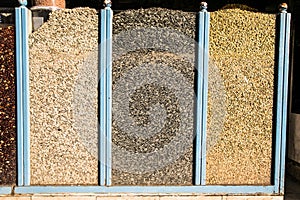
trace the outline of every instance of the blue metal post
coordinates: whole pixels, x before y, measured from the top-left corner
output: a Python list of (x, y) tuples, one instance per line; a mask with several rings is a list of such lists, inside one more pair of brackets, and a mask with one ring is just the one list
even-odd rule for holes
[(16, 46), (16, 81), (17, 95), (16, 93), (17, 99), (17, 185), (21, 187), (24, 183), (23, 168), (23, 160), (24, 162), (23, 153), (23, 95), (22, 90), (23, 92), (22, 85), (22, 31), (21, 12), (21, 8), (16, 8), (15, 11), (15, 16)]
[(203, 34), (204, 36), (203, 29), (204, 20), (203, 13), (199, 11), (198, 16), (198, 24), (197, 31), (198, 29), (197, 42), (197, 50), (196, 54), (197, 56), (196, 60), (197, 74), (196, 105), (195, 127), (196, 131), (195, 137), (196, 141), (195, 146), (196, 144), (195, 150), (196, 148), (195, 159), (195, 185), (200, 185), (201, 183), (201, 159), (202, 151), (201, 153), (202, 147), (201, 149), (202, 139), (201, 135), (202, 125), (201, 127), (202, 119), (202, 99), (203, 101), (202, 94), (203, 82), (202, 78), (203, 70), (203, 41), (204, 39)]
[(106, 66), (105, 68), (106, 62), (106, 46), (105, 42), (106, 36), (106, 12), (104, 9), (100, 10), (100, 36), (99, 57), (100, 65), (99, 69), (100, 73), (99, 76), (100, 80), (100, 101), (99, 112), (100, 122), (99, 151), (99, 162), (100, 160), (99, 172), (100, 176), (99, 177), (99, 181), (101, 186), (105, 185), (106, 167), (106, 138), (105, 134), (106, 130)]
[(106, 163), (107, 167), (106, 172), (106, 185), (110, 186), (111, 185), (112, 155), (111, 149), (112, 137), (112, 21), (113, 13), (110, 7), (111, 7), (111, 3), (112, 2), (108, 1), (105, 9), (107, 14), (106, 17), (106, 70), (106, 102), (106, 110), (107, 114), (106, 119), (106, 140), (107, 138), (106, 145)]
[(30, 186), (30, 130), (29, 112), (30, 114), (29, 105), (29, 59), (28, 36), (29, 35), (28, 28), (28, 13), (29, 11), (26, 7), (28, 1), (20, 0), (19, 2), (21, 6), (15, 9), (16, 15), (16, 65), (17, 105), (17, 153), (18, 167), (17, 171), (18, 175), (17, 181), (18, 186)]
[(274, 179), (276, 193), (284, 193), (284, 178), (286, 145), (286, 137), (287, 115), (287, 108), (288, 86), (288, 77), (289, 69), (288, 71), (289, 49), (289, 45), (290, 23), (290, 14), (286, 13), (287, 6), (284, 2), (279, 8), (281, 13), (278, 15), (279, 23), (278, 58), (278, 72), (277, 95), (276, 132), (275, 153), (275, 160)]
[(290, 54), (289, 56), (290, 44), (290, 34), (291, 14), (289, 13), (281, 13), (285, 15), (286, 15), (285, 30), (284, 52), (283, 75), (283, 100), (282, 127), (281, 156), (280, 177), (279, 191), (280, 193), (284, 193), (284, 188), (285, 170), (285, 166), (286, 146), (286, 133), (287, 129), (288, 99), (288, 95), (289, 75), (289, 62)]
[(209, 18), (206, 17), (210, 15), (207, 12), (207, 3), (201, 1), (201, 9), (198, 15), (198, 23), (197, 21), (198, 26), (197, 28), (198, 34), (196, 38), (198, 43), (197, 46), (196, 58), (197, 76), (196, 112), (195, 121), (196, 141), (196, 145), (195, 150), (196, 148), (195, 165), (195, 185), (201, 185), (205, 179), (201, 176), (206, 172), (202, 168), (204, 164), (201, 163), (205, 161), (205, 147), (203, 153), (203, 139), (205, 139), (205, 135), (203, 131), (204, 130), (204, 126), (203, 122), (207, 120), (203, 118), (204, 116), (204, 110), (205, 99), (203, 90), (205, 79), (205, 75), (203, 74), (207, 72), (207, 68), (204, 73), (204, 68), (209, 66), (205, 63), (208, 62), (208, 54), (207, 56), (208, 50), (208, 36)]
[(23, 149), (24, 157), (24, 185), (26, 186), (30, 185), (30, 104), (29, 83), (29, 55), (28, 38), (29, 34), (28, 27), (28, 14), (29, 10), (24, 6), (21, 6), (22, 22), (22, 73), (23, 79), (22, 77), (23, 91), (23, 133), (24, 145), (23, 143), (24, 151)]
[(281, 137), (282, 131), (281, 133), (282, 127), (282, 93), (283, 77), (282, 79), (283, 71), (284, 50), (284, 33), (283, 35), (285, 28), (285, 15), (281, 14), (279, 14), (280, 25), (279, 40), (278, 49), (279, 47), (278, 60), (278, 75), (277, 82), (278, 80), (277, 87), (277, 99), (276, 120), (276, 130), (275, 159), (275, 163), (274, 176), (275, 180), (274, 181), (276, 188), (279, 188), (280, 174), (279, 174), (281, 155), (280, 151), (281, 149)]
[(208, 96), (208, 84), (209, 64), (209, 36), (210, 20), (210, 16), (206, 9), (203, 9), (204, 19), (204, 35), (203, 56), (203, 90), (202, 113), (203, 111), (202, 118), (202, 142), (201, 149), (202, 147), (201, 164), (201, 185), (205, 185), (206, 179), (206, 145), (207, 139), (206, 141), (207, 123), (207, 116)]

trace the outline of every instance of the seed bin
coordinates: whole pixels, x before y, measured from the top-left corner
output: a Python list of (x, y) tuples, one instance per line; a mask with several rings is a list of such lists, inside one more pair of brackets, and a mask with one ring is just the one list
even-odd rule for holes
[(284, 166), (288, 71), (290, 15), (283, 4), (279, 14), (260, 13), (245, 6), (228, 6), (216, 12), (207, 12), (207, 4), (202, 2), (200, 12), (196, 13), (158, 8), (127, 10), (113, 14), (110, 1), (105, 1), (105, 8), (98, 11), (88, 8), (62, 9), (51, 13), (48, 21), (30, 35), (27, 28), (28, 10), (24, 5), (16, 9), (17, 70), (18, 140), (18, 186), (13, 190), (17, 194), (29, 193), (90, 192), (164, 193), (253, 194), (283, 194)]
[(15, 88), (15, 41), (14, 34), (15, 36), (14, 20), (13, 16), (14, 16), (13, 10), (6, 8), (2, 8), (0, 11), (0, 42), (1, 40), (0, 48), (0, 79), (1, 84), (0, 95), (1, 96), (0, 103), (0, 185), (12, 185), (16, 184), (16, 119)]

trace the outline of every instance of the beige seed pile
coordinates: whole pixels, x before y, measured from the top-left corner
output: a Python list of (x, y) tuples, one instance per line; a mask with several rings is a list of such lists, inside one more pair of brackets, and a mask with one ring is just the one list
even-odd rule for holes
[[(97, 60), (87, 59), (89, 54), (97, 47), (98, 27), (98, 20), (96, 10), (86, 8), (70, 9), (56, 11), (52, 13), (48, 22), (30, 36), (30, 84), (31, 156), (31, 183), (34, 185), (50, 185), (54, 184), (73, 185), (81, 184), (89, 185), (98, 183), (98, 160), (84, 145), (83, 139), (85, 135), (90, 135), (89, 141), (93, 141), (92, 145), (97, 146), (97, 73), (93, 73), (97, 70)], [(86, 105), (84, 98), (78, 96), (80, 92), (88, 90), (92, 100), (89, 105), (93, 111), (86, 118), (75, 110), (79, 104), (75, 102), (78, 98), (82, 100), (81, 104)], [(77, 121), (79, 116), (86, 120), (81, 123), (90, 128), (87, 130), (79, 129)], [(88, 74), (82, 73), (87, 66), (91, 66), (92, 73)], [(86, 76), (89, 76), (89, 81), (82, 83)]]
[[(62, 10), (54, 12), (47, 23), (30, 37), (30, 76), (31, 98), (31, 154), (32, 180), (33, 184), (97, 184), (97, 160), (94, 153), (90, 149), (86, 149), (87, 144), (96, 148), (97, 144), (97, 126), (94, 122), (97, 117), (97, 96), (87, 94), (97, 94), (97, 85), (95, 76), (97, 75), (96, 60), (96, 54), (92, 54), (97, 44), (98, 30), (98, 21), (96, 10), (79, 8), (71, 10)], [(210, 135), (218, 135), (218, 140), (208, 152), (207, 159), (207, 184), (270, 184), (270, 179), (273, 105), (275, 16), (236, 9), (227, 9), (211, 13), (210, 55), (217, 69), (211, 67), (209, 105), (216, 100), (212, 93), (218, 93), (215, 82), (220, 81), (214, 73), (220, 73), (224, 86), (217, 88), (226, 94), (221, 111), (227, 115), (221, 133), (212, 133), (215, 129), (211, 127), (221, 122), (218, 118), (211, 118), (212, 110), (210, 105), (208, 128)], [(114, 17), (114, 34), (137, 27), (168, 27), (194, 39), (195, 25), (195, 14), (157, 8), (126, 11)], [(128, 185), (189, 185), (192, 181), (192, 148), (172, 165), (148, 174), (132, 174), (115, 170), (113, 172), (113, 184)], [(121, 77), (125, 70), (135, 65), (133, 60), (169, 62), (170, 66), (176, 69), (176, 65), (181, 63), (175, 55), (171, 56), (160, 52), (149, 52), (135, 52), (114, 65), (114, 80)], [(128, 139), (114, 127), (113, 137), (115, 144), (129, 151), (138, 152), (155, 151), (170, 141), (174, 135), (169, 134), (158, 136), (159, 140), (157, 144), (148, 143), (147, 150), (141, 141), (135, 142)], [(143, 123), (148, 123), (140, 104), (131, 103), (131, 113)], [(84, 102), (82, 108), (89, 110), (92, 114), (86, 116), (73, 106), (85, 98), (91, 100), (90, 104)], [(189, 80), (193, 81), (193, 75), (189, 65), (183, 65), (180, 70)], [(78, 115), (80, 120), (90, 127), (89, 131), (77, 127)], [(164, 96), (153, 96), (159, 100), (169, 101), (168, 96), (171, 92)], [(170, 112), (176, 111), (176, 101), (170, 105)], [(143, 90), (153, 89), (153, 85), (145, 86)], [(133, 99), (140, 99), (138, 92), (133, 95)], [(159, 95), (164, 92), (154, 88)], [(90, 64), (90, 69), (83, 68)], [(84, 137), (77, 132), (83, 133)], [(87, 142), (81, 139), (86, 138)]]
[(51, 6), (60, 8), (64, 8), (66, 7), (66, 3), (65, 0), (35, 0), (35, 6)]

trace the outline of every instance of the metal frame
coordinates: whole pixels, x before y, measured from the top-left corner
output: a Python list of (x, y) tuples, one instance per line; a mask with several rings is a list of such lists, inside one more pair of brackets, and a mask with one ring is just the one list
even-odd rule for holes
[(279, 188), (279, 192), (282, 193), (284, 192), (284, 188), (285, 168), (286, 146), (287, 135), (286, 137), (287, 130), (287, 126), (288, 106), (288, 100), (289, 72), (289, 61), (290, 55), (289, 57), (290, 43), (290, 32), (291, 14), (287, 14), (285, 15), (286, 19), (285, 38), (285, 50), (284, 61), (283, 88), (283, 105), (282, 124), (283, 122), (282, 131), (281, 154), (280, 178)]
[(207, 5), (204, 1), (201, 4), (201, 10), (197, 16), (197, 29), (198, 33), (196, 38), (197, 38), (196, 66), (197, 68), (197, 96), (196, 103), (195, 132), (196, 138), (195, 167), (195, 185), (205, 185), (206, 173), (206, 135), (207, 107), (208, 85), (208, 72), (209, 50), (209, 29), (210, 15), (207, 11)]
[(100, 127), (99, 148), (99, 160), (100, 164), (99, 169), (99, 183), (101, 186), (105, 185), (106, 177), (105, 179), (106, 169), (106, 143), (105, 139), (106, 125), (106, 76), (106, 70), (105, 66), (106, 62), (106, 50), (104, 42), (105, 42), (106, 36), (106, 13), (104, 9), (100, 10), (100, 17), (101, 31), (99, 48), (99, 58), (100, 64), (99, 62), (100, 67), (99, 71), (100, 71), (99, 77), (100, 83), (100, 104), (99, 109)]
[(99, 110), (100, 116), (100, 128), (99, 147), (100, 175), (100, 179), (99, 183), (101, 186), (106, 185), (108, 186), (111, 185), (111, 162), (112, 164), (111, 155), (111, 142), (112, 138), (111, 134), (112, 118), (112, 21), (113, 13), (111, 8), (111, 2), (107, 1), (109, 2), (105, 2), (105, 8), (100, 10), (100, 29), (101, 33), (100, 38), (99, 52), (100, 52), (99, 58), (100, 62), (99, 65), (100, 77), (100, 106)]
[(0, 187), (0, 195), (8, 195), (12, 193), (12, 187)]
[(111, 148), (112, 140), (112, 27), (113, 13), (110, 7), (111, 7), (111, 3), (107, 3), (105, 8), (106, 14), (106, 43), (105, 41), (106, 47), (106, 94), (107, 92), (106, 99), (106, 121), (106, 174), (106, 185), (109, 186), (111, 185), (112, 159), (112, 152)]
[(15, 13), (16, 11), (15, 17), (16, 15), (16, 34), (15, 32), (16, 38), (16, 86), (17, 96), (16, 94), (17, 100), (17, 155), (18, 165), (17, 167), (18, 179), (17, 181), (19, 186), (22, 186), (24, 181), (23, 172), (23, 165), (24, 161), (23, 154), (23, 122), (23, 108), (22, 81), (22, 48), (22, 27), (21, 12), (21, 8), (16, 8)]
[(58, 186), (60, 187), (52, 186), (32, 186), (30, 187), (16, 187), (14, 191), (15, 194), (22, 194), (55, 193), (144, 193), (167, 194), (177, 193), (188, 194), (198, 194), (221, 195), (264, 195), (262, 194), (272, 195), (276, 194), (274, 186), (114, 186), (110, 187), (102, 186)]
[(278, 48), (278, 55), (277, 62), (278, 66), (277, 85), (277, 100), (276, 123), (276, 133), (275, 150), (274, 177), (275, 193), (284, 193), (285, 162), (286, 146), (286, 138), (287, 116), (288, 83), (289, 63), (289, 52), (290, 30), (291, 14), (286, 12), (287, 8), (283, 3), (280, 7), (281, 13), (278, 14), (277, 19), (279, 22)]
[(0, 193), (7, 193), (10, 191), (16, 194), (51, 193), (157, 193), (183, 193), (225, 195), (224, 194), (242, 195), (261, 194), (274, 195), (283, 194), (284, 184), (285, 157), (286, 140), (288, 81), (290, 19), (291, 15), (283, 10), (278, 16), (280, 20), (279, 54), (278, 59), (278, 75), (276, 129), (275, 160), (275, 164), (274, 185), (266, 186), (235, 186), (205, 185), (205, 168), (206, 162), (205, 157), (206, 147), (206, 113), (207, 105), (202, 103), (207, 101), (208, 67), (208, 55), (209, 15), (206, 11), (206, 5), (202, 3), (202, 9), (199, 13), (199, 32), (198, 42), (199, 42), (197, 65), (198, 70), (197, 96), (197, 120), (196, 129), (197, 147), (196, 151), (197, 155), (196, 164), (195, 186), (118, 186), (106, 187), (111, 185), (111, 94), (111, 74), (112, 56), (111, 49), (112, 27), (112, 11), (110, 7), (111, 3), (106, 1), (105, 8), (101, 10), (101, 17), (100, 60), (99, 67), (100, 75), (100, 124), (99, 151), (100, 167), (99, 186), (30, 186), (29, 133), (29, 119), (28, 62), (28, 52), (27, 9), (23, 3), (20, 8), (16, 8), (16, 37), (17, 69), (17, 83), (18, 145), (18, 186), (14, 188), (0, 187)]
[(30, 11), (26, 7), (28, 1), (22, 1), (20, 7), (15, 9), (16, 15), (16, 68), (17, 90), (17, 154), (18, 158), (17, 159), (18, 163), (17, 170), (18, 174), (17, 183), (18, 186), (30, 186), (30, 123), (30, 119), (29, 112), (30, 114), (29, 97), (29, 56), (28, 37), (29, 33), (28, 26), (28, 16)]

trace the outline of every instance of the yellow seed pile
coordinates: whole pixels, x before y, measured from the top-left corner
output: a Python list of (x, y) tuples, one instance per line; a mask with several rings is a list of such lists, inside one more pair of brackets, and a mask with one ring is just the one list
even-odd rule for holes
[(220, 9), (237, 9), (237, 8), (242, 10), (253, 11), (259, 11), (256, 9), (243, 4), (228, 4), (224, 6)]
[(210, 54), (214, 64), (218, 67), (224, 83), (226, 94), (226, 102), (224, 102), (227, 114), (225, 122), (217, 143), (208, 153), (207, 158), (207, 184), (270, 184), (271, 167), (273, 106), (274, 84), (274, 56), (275, 34), (275, 15), (265, 14), (237, 9), (227, 9), (211, 13), (210, 34)]

